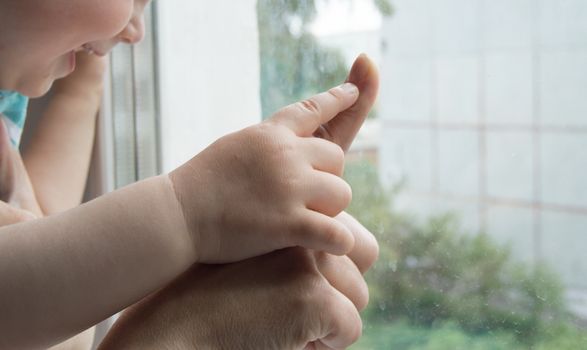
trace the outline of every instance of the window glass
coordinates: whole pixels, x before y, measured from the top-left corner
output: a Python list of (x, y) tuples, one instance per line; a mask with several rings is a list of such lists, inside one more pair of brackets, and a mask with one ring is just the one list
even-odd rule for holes
[(117, 188), (158, 173), (158, 135), (157, 131), (158, 119), (158, 108), (156, 88), (156, 70), (153, 7), (149, 6), (145, 12), (145, 39), (136, 45), (119, 45), (115, 48), (110, 56), (111, 86), (109, 99), (111, 106), (111, 114), (113, 131), (115, 182)]
[(159, 83), (161, 119), (160, 125), (162, 170), (168, 172), (179, 166), (222, 136), (258, 122), (261, 118), (259, 92), (259, 53), (257, 23), (256, 0), (220, 1), (192, 0), (167, 0), (153, 2), (157, 10), (157, 22)]
[(370, 306), (364, 313), (364, 336), (354, 349), (577, 349), (586, 347), (587, 292), (587, 183), (587, 54), (587, 2), (577, 0), (258, 0), (261, 71), (261, 98), (264, 117), (282, 106), (343, 82), (352, 61), (360, 52), (367, 52), (381, 68), (381, 91), (379, 100), (347, 157), (346, 179), (353, 185), (354, 196), (350, 211), (378, 237), (382, 256), (367, 277), (371, 294)]

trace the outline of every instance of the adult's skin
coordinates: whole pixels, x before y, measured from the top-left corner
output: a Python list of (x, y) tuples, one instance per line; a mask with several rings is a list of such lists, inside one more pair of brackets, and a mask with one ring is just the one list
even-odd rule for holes
[[(354, 234), (355, 248), (346, 256), (341, 257), (299, 248), (290, 248), (235, 264), (220, 266), (196, 265), (170, 285), (127, 310), (117, 322), (101, 345), (100, 350), (144, 349), (338, 349), (347, 347), (360, 337), (361, 322), (357, 312), (367, 306), (368, 292), (362, 274), (370, 268), (378, 255), (378, 246), (372, 234), (349, 215), (343, 212), (336, 218)], [(355, 105), (335, 118), (333, 122), (322, 126), (316, 135), (336, 142), (348, 138), (354, 138), (354, 133), (373, 105), (379, 86), (377, 69), (366, 56), (360, 56), (355, 63), (348, 79), (359, 87), (361, 95)], [(341, 147), (346, 151), (351, 144), (342, 143)]]
[(197, 265), (167, 287), (127, 310), (115, 324), (101, 345), (99, 350), (140, 349), (254, 349), (261, 350), (284, 349), (340, 349), (348, 347), (360, 337), (362, 324), (358, 312), (366, 306), (368, 301), (368, 290), (362, 275), (370, 267), (377, 257), (378, 247), (372, 235), (350, 216), (343, 213), (339, 217), (356, 234), (358, 243), (350, 256), (338, 256), (297, 248), (290, 248), (235, 264), (221, 265)]

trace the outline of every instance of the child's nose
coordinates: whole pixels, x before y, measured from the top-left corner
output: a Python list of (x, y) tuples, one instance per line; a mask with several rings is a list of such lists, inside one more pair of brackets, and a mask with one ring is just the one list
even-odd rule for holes
[(140, 20), (132, 20), (123, 30), (119, 35), (120, 40), (126, 43), (131, 44), (135, 44), (139, 42), (143, 39), (145, 30), (144, 27), (144, 23), (142, 19)]

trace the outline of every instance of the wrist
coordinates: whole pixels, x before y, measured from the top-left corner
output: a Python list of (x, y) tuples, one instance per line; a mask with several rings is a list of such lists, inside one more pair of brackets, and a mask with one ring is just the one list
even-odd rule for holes
[(109, 201), (110, 210), (114, 210), (118, 216), (123, 217), (124, 229), (139, 233), (137, 244), (141, 251), (156, 249), (156, 252), (151, 252), (151, 259), (157, 259), (163, 264), (161, 268), (166, 278), (173, 277), (184, 271), (196, 261), (198, 256), (194, 245), (192, 236), (187, 228), (182, 210), (173, 190), (173, 185), (167, 175), (158, 175), (122, 188), (104, 196), (113, 198)]
[(167, 227), (166, 232), (172, 233), (175, 238), (182, 245), (182, 249), (186, 251), (190, 264), (197, 262), (199, 255), (197, 251), (198, 241), (193, 229), (189, 225), (189, 220), (187, 220), (186, 212), (183, 207), (180, 201), (173, 182), (170, 175), (165, 174), (150, 179), (155, 182), (161, 190), (158, 196), (158, 202), (155, 204), (160, 208), (159, 212), (161, 219), (167, 222)]
[[(179, 209), (177, 211), (182, 217), (185, 229), (193, 247), (198, 262), (202, 255), (214, 247), (213, 242), (205, 241), (202, 240), (202, 232), (210, 230), (209, 226), (214, 222), (211, 212), (214, 212), (214, 192), (209, 184), (205, 182), (204, 178), (198, 169), (201, 168), (194, 165), (196, 159), (193, 159), (173, 171), (167, 176), (168, 183), (174, 195), (176, 204)], [(207, 189), (204, 191), (195, 191), (195, 189)]]

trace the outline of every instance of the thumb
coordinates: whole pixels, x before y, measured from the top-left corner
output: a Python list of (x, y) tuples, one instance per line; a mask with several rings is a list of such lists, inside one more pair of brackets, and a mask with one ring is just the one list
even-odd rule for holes
[(348, 82), (307, 99), (288, 106), (277, 112), (268, 122), (275, 122), (287, 126), (299, 136), (306, 137), (312, 136), (315, 131), (323, 124), (328, 122), (342, 111), (346, 110), (354, 104), (359, 96), (359, 89), (352, 83)]
[(335, 117), (327, 123), (321, 126), (314, 135), (318, 137), (324, 138), (337, 144), (346, 152), (349, 148), (367, 116), (373, 106), (377, 96), (379, 88), (379, 74), (376, 66), (372, 60), (365, 54), (361, 54), (354, 63), (349, 74), (347, 81), (353, 83), (359, 88), (360, 96), (350, 108), (342, 111)]

